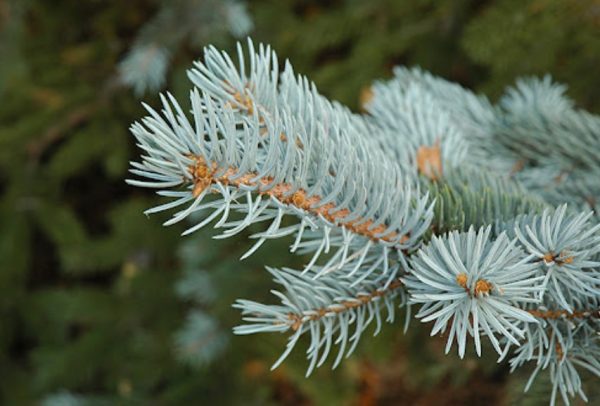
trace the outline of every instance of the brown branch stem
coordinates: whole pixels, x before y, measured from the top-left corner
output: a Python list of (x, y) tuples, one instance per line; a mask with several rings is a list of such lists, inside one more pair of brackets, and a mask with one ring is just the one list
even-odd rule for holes
[(326, 315), (342, 313), (359, 307), (367, 304), (378, 298), (383, 297), (395, 291), (403, 285), (399, 278), (390, 283), (388, 287), (384, 289), (379, 289), (366, 294), (359, 295), (353, 300), (348, 300), (336, 303), (326, 307), (316, 309), (314, 313), (307, 317), (306, 315), (295, 313), (288, 313), (289, 324), (292, 330), (296, 331), (307, 321), (314, 321), (319, 320), (326, 316)]
[(564, 318), (571, 320), (574, 319), (596, 318), (600, 318), (600, 309), (587, 310), (575, 311), (571, 313), (566, 310), (544, 310), (537, 309), (533, 310), (527, 310), (531, 315), (537, 318), (545, 319), (550, 320), (554, 320)]
[(353, 233), (366, 237), (374, 241), (381, 241), (395, 243), (405, 242), (410, 237), (406, 236), (399, 237), (396, 231), (390, 230), (383, 224), (374, 227), (375, 220), (360, 218), (349, 221), (343, 221), (350, 213), (349, 209), (337, 209), (334, 203), (319, 205), (322, 199), (319, 195), (310, 196), (304, 189), (295, 189), (290, 183), (280, 183), (265, 189), (274, 182), (272, 177), (263, 177), (257, 180), (257, 174), (253, 172), (245, 173), (240, 176), (237, 169), (232, 167), (225, 170), (219, 169), (215, 163), (207, 164), (202, 157), (190, 156), (194, 163), (187, 168), (193, 179), (193, 194), (196, 198), (207, 188), (216, 183), (238, 187), (245, 186), (257, 187), (259, 194), (271, 196), (285, 204), (292, 205), (309, 213), (316, 216), (321, 216), (328, 221), (345, 228)]

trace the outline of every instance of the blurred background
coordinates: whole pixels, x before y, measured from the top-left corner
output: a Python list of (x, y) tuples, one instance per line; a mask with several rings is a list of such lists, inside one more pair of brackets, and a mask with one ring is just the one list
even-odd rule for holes
[[(125, 185), (129, 161), (139, 155), (127, 127), (145, 114), (140, 101), (158, 107), (158, 92), (167, 89), (184, 103), (191, 85), (184, 74), (208, 43), (232, 51), (236, 40), (248, 37), (273, 45), (281, 60), (290, 59), (297, 71), (314, 80), (322, 93), (358, 111), (372, 80), (390, 78), (393, 65), (418, 66), (496, 99), (519, 76), (548, 74), (569, 86), (569, 94), (581, 107), (600, 112), (600, 2), (596, 0), (417, 0), (413, 1), (201, 0), (0, 0), (0, 405), (154, 404), (159, 405), (464, 405), (547, 404), (549, 388), (542, 377), (525, 398), (522, 391), (529, 372), (525, 367), (511, 376), (505, 364), (497, 364), (494, 356), (477, 359), (472, 353), (464, 360), (443, 353), (444, 338), (428, 338), (429, 328), (413, 321), (407, 335), (402, 334), (402, 317), (375, 338), (364, 337), (357, 353), (333, 372), (327, 365), (305, 380), (306, 360), (299, 349), (274, 373), (268, 370), (285, 346), (285, 336), (234, 337), (230, 328), (240, 322), (239, 313), (230, 306), (236, 298), (269, 299), (272, 284), (262, 266), (300, 265), (304, 259), (287, 254), (287, 241), (269, 243), (246, 261), (237, 260), (250, 245), (245, 238), (214, 242), (210, 229), (182, 239), (179, 235), (185, 225), (163, 228), (164, 216), (144, 217), (143, 210), (159, 202), (154, 194)], [(600, 398), (588, 388), (592, 404)]]

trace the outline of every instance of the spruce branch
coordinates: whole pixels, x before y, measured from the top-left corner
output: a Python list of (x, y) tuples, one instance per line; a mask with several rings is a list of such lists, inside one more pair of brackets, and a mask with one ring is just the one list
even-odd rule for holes
[(322, 365), (334, 347), (338, 346), (338, 352), (333, 365), (334, 369), (346, 357), (353, 353), (363, 332), (375, 322), (374, 336), (380, 331), (382, 324), (382, 311), (387, 310), (386, 322), (390, 323), (394, 322), (396, 308), (407, 304), (401, 281), (396, 277), (385, 281), (380, 278), (365, 277), (359, 284), (353, 284), (351, 280), (326, 275), (316, 279), (312, 275), (289, 269), (280, 270), (267, 268), (276, 282), (284, 287), (285, 292), (272, 291), (281, 301), (281, 305), (268, 305), (246, 300), (238, 300), (234, 306), (240, 309), (247, 324), (234, 328), (236, 334), (253, 334), (259, 332), (270, 332), (289, 333), (287, 348), (273, 365), (272, 370), (282, 363), (293, 349), (301, 337), (306, 333), (311, 338), (307, 352), (310, 363), (306, 375), (310, 375), (313, 369)]
[[(432, 333), (448, 332), (447, 353), (456, 339), (459, 355), (463, 358), (470, 335), (478, 355), (482, 353), (482, 337), (486, 337), (503, 360), (512, 352), (512, 369), (531, 361), (538, 362), (531, 383), (538, 371), (548, 367), (553, 385), (552, 403), (559, 393), (566, 403), (573, 393), (584, 397), (577, 367), (598, 374), (600, 348), (597, 337), (600, 317), (600, 226), (592, 213), (578, 211), (584, 203), (595, 206), (593, 174), (600, 173), (595, 143), (600, 137), (599, 118), (573, 109), (560, 88), (550, 86), (548, 81), (519, 83), (498, 106), (464, 89), (416, 69), (397, 68), (393, 80), (375, 84), (365, 106), (367, 115), (358, 115), (324, 98), (306, 78), (296, 75), (287, 60), (282, 71), (272, 49), (248, 41), (247, 51), (238, 45), (238, 64), (214, 47), (206, 48), (203, 60), (187, 73), (194, 86), (190, 94), (191, 110), (187, 115), (171, 95), (162, 96), (162, 113), (146, 106), (149, 115), (131, 127), (143, 154), (140, 162), (132, 162), (130, 185), (152, 188), (171, 200), (145, 212), (176, 211), (166, 225), (196, 219), (183, 234), (189, 234), (211, 223), (223, 232), (214, 238), (230, 238), (255, 223), (267, 223), (265, 230), (250, 236), (257, 241), (242, 258), (254, 253), (268, 239), (292, 236), (291, 252), (313, 255), (302, 270), (267, 268), (283, 291), (272, 291), (282, 302), (276, 305), (237, 300), (246, 324), (235, 328), (237, 334), (268, 332), (288, 333), (288, 346), (274, 366), (284, 361), (303, 335), (309, 336), (308, 373), (325, 362), (333, 347), (339, 347), (334, 366), (353, 351), (366, 328), (375, 321), (378, 332), (385, 309), (392, 323), (396, 306), (418, 305), (417, 318), (433, 322)], [(522, 155), (516, 148), (515, 133), (536, 147)], [(574, 180), (569, 186), (586, 193), (568, 199), (559, 195), (566, 190), (564, 179)], [(572, 151), (565, 151), (568, 139), (582, 135)], [(555, 207), (566, 200), (575, 205)], [(578, 154), (587, 142), (592, 148)]]
[[(267, 239), (296, 234), (293, 250), (301, 246), (316, 253), (306, 270), (312, 267), (320, 255), (328, 253), (332, 245), (337, 246), (342, 266), (348, 258), (354, 258), (357, 269), (368, 257), (393, 254), (400, 257), (417, 247), (431, 220), (433, 208), (427, 197), (403, 175), (399, 167), (382, 149), (368, 141), (363, 120), (344, 109), (328, 102), (303, 77), (296, 80), (289, 64), (281, 77), (282, 87), (277, 88), (278, 81), (276, 57), (264, 46), (255, 54), (250, 42), (250, 70), (247, 75), (240, 47), (240, 69), (234, 68), (230, 60), (212, 48), (207, 49), (204, 64), (198, 64), (189, 76), (202, 87), (191, 92), (192, 122), (172, 96), (163, 97), (163, 117), (147, 106), (150, 116), (131, 126), (140, 146), (147, 154), (141, 163), (133, 163), (132, 173), (150, 180), (128, 180), (131, 185), (163, 189), (184, 186), (183, 190), (158, 192), (175, 200), (147, 211), (148, 214), (190, 204), (164, 224), (169, 225), (185, 219), (189, 214), (205, 209), (214, 210), (206, 219), (183, 232), (189, 234), (221, 216), (215, 227), (226, 229), (220, 237), (230, 237), (255, 222), (272, 221), (267, 231), (254, 236), (258, 241), (246, 254), (251, 254)], [(307, 226), (323, 236), (319, 245), (302, 240)], [(298, 216), (301, 223), (281, 229), (281, 218), (287, 214)], [(246, 215), (241, 221), (227, 221), (232, 210)], [(203, 199), (214, 192), (222, 197), (201, 205)], [(296, 100), (304, 100), (307, 108)]]

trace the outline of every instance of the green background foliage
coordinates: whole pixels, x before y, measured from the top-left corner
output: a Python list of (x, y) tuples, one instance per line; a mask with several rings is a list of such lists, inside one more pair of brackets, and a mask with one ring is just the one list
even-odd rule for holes
[[(333, 372), (326, 367), (304, 380), (305, 359), (299, 350), (275, 373), (268, 370), (284, 345), (284, 336), (234, 337), (229, 329), (240, 321), (238, 312), (230, 306), (237, 297), (257, 299), (268, 296), (270, 285), (263, 265), (292, 265), (302, 260), (288, 255), (285, 241), (268, 244), (243, 263), (238, 261), (248, 241), (213, 241), (209, 230), (181, 239), (181, 227), (162, 228), (163, 216), (144, 217), (142, 211), (158, 202), (152, 194), (124, 184), (128, 166), (136, 151), (127, 126), (144, 113), (137, 96), (118, 81), (117, 66), (143, 26), (161, 8), (161, 1), (0, 0), (0, 404), (67, 404), (71, 402), (135, 404), (357, 404), (521, 404), (524, 373), (509, 377), (507, 368), (490, 357), (461, 361), (454, 355), (443, 355), (443, 338), (432, 338), (414, 321), (407, 335), (401, 333), (402, 320), (372, 340), (363, 340), (357, 354)], [(359, 110), (360, 96), (374, 79), (389, 78), (394, 64), (416, 65), (495, 98), (518, 76), (550, 74), (570, 87), (569, 94), (584, 108), (599, 112), (600, 4), (593, 0), (469, 1), (465, 0), (357, 1), (254, 0), (247, 5), (254, 24), (253, 39), (269, 43), (300, 72), (309, 76), (324, 94)], [(174, 337), (192, 311), (201, 311), (216, 319), (225, 348), (208, 364), (185, 362), (186, 354), (177, 351)], [(166, 87), (182, 100), (190, 87), (184, 72), (201, 53), (197, 44), (185, 40), (173, 51)], [(209, 272), (213, 299), (209, 303), (178, 296), (175, 287), (187, 268)], [(235, 41), (221, 33), (209, 40), (232, 50)], [(537, 390), (526, 402), (547, 402), (544, 390)], [(150, 93), (142, 99), (157, 107), (158, 95)], [(188, 255), (180, 254), (184, 241)]]

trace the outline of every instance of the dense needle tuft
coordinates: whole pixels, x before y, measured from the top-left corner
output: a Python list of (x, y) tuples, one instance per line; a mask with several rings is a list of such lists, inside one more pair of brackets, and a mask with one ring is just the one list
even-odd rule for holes
[(597, 254), (600, 249), (600, 225), (592, 225), (590, 221), (592, 212), (578, 214), (568, 213), (567, 206), (563, 205), (554, 211), (546, 210), (540, 215), (520, 218), (516, 222), (514, 231), (526, 250), (538, 259), (537, 273), (544, 277), (544, 295), (547, 295), (546, 299), (555, 302), (563, 309), (572, 312), (582, 298), (592, 299), (598, 296), (600, 285), (600, 273), (597, 268), (600, 264), (597, 260)]
[(535, 293), (541, 290), (541, 277), (535, 277), (535, 265), (529, 262), (529, 256), (503, 233), (493, 241), (490, 237), (491, 226), (476, 231), (472, 228), (466, 233), (453, 232), (443, 237), (434, 237), (430, 243), (419, 251), (411, 263), (411, 273), (405, 279), (411, 302), (423, 304), (416, 316), (425, 322), (435, 321), (431, 334), (448, 333), (447, 353), (455, 339), (458, 344), (458, 352), (462, 358), (465, 353), (467, 335), (473, 336), (477, 353), (481, 353), (480, 334), (486, 335), (500, 354), (501, 350), (497, 336), (504, 336), (517, 346), (523, 335), (523, 323), (536, 322), (533, 316), (520, 308), (525, 303), (536, 302)]

